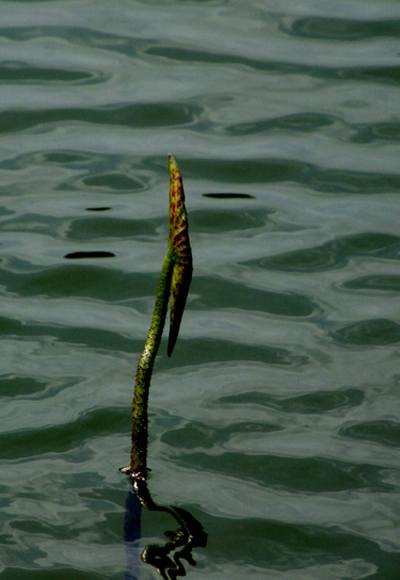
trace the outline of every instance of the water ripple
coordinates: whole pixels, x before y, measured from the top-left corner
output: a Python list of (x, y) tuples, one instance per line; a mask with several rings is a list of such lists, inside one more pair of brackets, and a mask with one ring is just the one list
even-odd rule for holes
[[(2, 576), (8, 580), (42, 577), (122, 578), (126, 571), (122, 541), (126, 483), (117, 469), (128, 462), (130, 442), (130, 411), (136, 366), (149, 326), (168, 235), (168, 179), (166, 153), (175, 154), (184, 175), (195, 267), (194, 277), (174, 357), (168, 358), (163, 338), (150, 391), (149, 485), (156, 501), (192, 513), (209, 535), (208, 547), (196, 550), (193, 577), (290, 580), (397, 579), (399, 567), (399, 371), (399, 174), (398, 165), (399, 8), (394, 2), (265, 3), (230, 0), (150, 2), (105, 1), (41, 2), (3, 2), (0, 30), (0, 188), (0, 437), (2, 461)], [(156, 577), (140, 561), (143, 546), (165, 543), (166, 513), (142, 511), (141, 540), (132, 547), (139, 577)]]
[(357, 41), (380, 37), (398, 37), (400, 30), (400, 21), (395, 19), (367, 21), (336, 18), (326, 18), (325, 17), (310, 17), (293, 19), (289, 24), (287, 19), (282, 21), (281, 26), (281, 30), (291, 35), (315, 39), (328, 39), (342, 41)]
[(322, 246), (303, 250), (298, 250), (281, 255), (246, 262), (246, 264), (268, 269), (301, 272), (318, 272), (333, 269), (342, 268), (347, 265), (349, 260), (358, 256), (375, 256), (381, 259), (391, 260), (398, 259), (400, 238), (386, 234), (364, 233), (337, 239)]

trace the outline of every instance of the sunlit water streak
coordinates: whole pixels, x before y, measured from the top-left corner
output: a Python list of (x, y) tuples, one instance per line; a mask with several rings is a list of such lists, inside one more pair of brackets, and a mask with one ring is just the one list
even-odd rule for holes
[[(168, 152), (174, 153), (184, 175), (194, 259), (194, 277), (178, 343), (170, 360), (161, 344), (150, 394), (149, 486), (156, 503), (187, 509), (209, 534), (207, 547), (192, 551), (197, 566), (187, 566), (188, 578), (278, 580), (399, 579), (399, 417), (400, 272), (399, 267), (399, 51), (400, 9), (396, 2), (233, 1), (61, 2), (2, 2), (0, 29), (0, 331), (0, 438), (2, 458), (1, 579), (125, 578), (126, 568), (123, 525), (128, 485), (117, 469), (128, 463), (130, 439), (130, 409), (136, 365), (147, 333), (168, 235)], [(143, 511), (135, 563), (138, 578), (158, 578), (156, 570), (139, 562), (145, 545), (166, 543), (165, 531), (175, 529), (166, 513)]]

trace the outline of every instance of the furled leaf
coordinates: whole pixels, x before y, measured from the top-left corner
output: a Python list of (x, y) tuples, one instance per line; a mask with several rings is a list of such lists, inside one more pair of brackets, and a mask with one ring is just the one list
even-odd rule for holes
[(175, 159), (169, 154), (170, 190), (170, 215), (169, 248), (174, 266), (173, 269), (171, 287), (171, 301), (170, 328), (168, 346), (168, 356), (171, 356), (174, 347), (177, 339), (183, 313), (185, 306), (193, 271), (191, 250), (188, 229), (188, 221), (185, 203), (185, 197), (181, 174)]

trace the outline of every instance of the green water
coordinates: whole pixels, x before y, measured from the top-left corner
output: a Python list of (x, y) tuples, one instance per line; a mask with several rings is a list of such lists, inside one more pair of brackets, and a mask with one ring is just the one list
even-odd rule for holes
[[(179, 516), (204, 533), (183, 563), (189, 580), (398, 580), (400, 576), (400, 312), (399, 303), (400, 3), (395, 1), (181, 0), (47, 1), (0, 2), (0, 451), (1, 455), (0, 580), (35, 580), (160, 579), (156, 568), (139, 560), (146, 545), (167, 543), (165, 532), (179, 530)], [(163, 338), (150, 392), (149, 489), (155, 502), (167, 510), (139, 510), (120, 468), (129, 462), (131, 401), (136, 367), (148, 330), (168, 234), (168, 182), (167, 153), (176, 157), (184, 177), (194, 262), (194, 276), (178, 342), (169, 360)], [(177, 577), (171, 567), (165, 578)], [(166, 555), (173, 560), (176, 546)]]

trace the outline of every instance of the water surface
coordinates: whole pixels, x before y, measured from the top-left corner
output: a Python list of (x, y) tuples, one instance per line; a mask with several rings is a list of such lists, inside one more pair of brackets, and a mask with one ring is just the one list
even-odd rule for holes
[[(197, 565), (182, 559), (189, 579), (245, 580), (398, 580), (400, 567), (399, 516), (400, 455), (399, 172), (400, 116), (399, 3), (374, 0), (344, 2), (229, 0), (75, 1), (1, 2), (0, 45), (0, 447), (2, 456), (0, 580), (161, 578), (155, 567), (139, 561), (144, 546), (167, 543), (166, 531), (177, 529), (177, 518), (192, 516), (205, 531), (191, 553)], [(129, 461), (130, 409), (136, 367), (148, 329), (168, 234), (168, 186), (167, 153), (173, 153), (184, 175), (195, 274), (173, 358), (167, 357), (163, 339), (150, 391), (149, 487), (154, 501), (168, 511), (143, 510), (139, 530), (139, 510), (119, 469)], [(124, 520), (132, 526), (124, 547)], [(177, 577), (171, 567), (164, 577)]]

